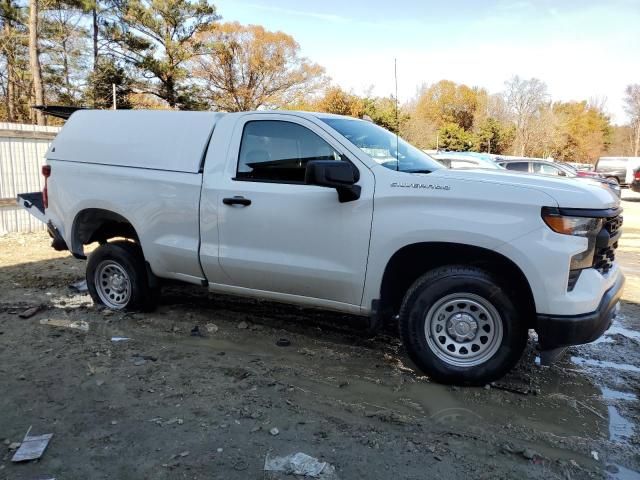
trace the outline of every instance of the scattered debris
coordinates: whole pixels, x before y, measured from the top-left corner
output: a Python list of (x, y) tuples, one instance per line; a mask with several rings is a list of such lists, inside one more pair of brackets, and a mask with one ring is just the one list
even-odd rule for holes
[(593, 459), (597, 461), (599, 461), (599, 456), (598, 452), (594, 450), (590, 452)]
[(223, 452), (223, 448), (217, 448), (217, 453), (221, 453)]
[(155, 356), (151, 355), (146, 355), (138, 353), (134, 353), (132, 356), (132, 357), (137, 358), (148, 361), (156, 362), (159, 359)]
[(101, 379), (97, 379), (96, 381), (96, 385), (98, 386), (102, 386), (105, 382), (105, 381)]
[(175, 424), (182, 425), (184, 422), (185, 421), (181, 418), (175, 417), (165, 422), (164, 423), (160, 422), (159, 423), (164, 426), (169, 425)]
[(180, 457), (185, 457), (189, 455), (191, 453), (188, 451), (184, 451), (179, 454)]
[(192, 336), (202, 337), (204, 336), (200, 330), (198, 325), (196, 325), (191, 329), (190, 334)]
[(212, 323), (210, 323), (205, 326), (205, 327), (208, 333), (214, 333), (218, 332), (219, 329), (218, 326)]
[(527, 395), (535, 392), (527, 387), (518, 387), (494, 382), (484, 387), (487, 389), (492, 388), (522, 395)]
[(281, 338), (276, 341), (276, 345), (282, 347), (286, 347), (291, 345), (291, 341), (285, 338)]
[(243, 321), (239, 323), (238, 322), (237, 327), (239, 329), (247, 329), (249, 326), (247, 322), (245, 321)]
[(21, 442), (13, 442), (8, 445), (8, 449), (11, 451), (17, 450), (20, 446), (21, 444)]
[(46, 325), (63, 328), (68, 328), (85, 332), (89, 332), (89, 324), (85, 321), (76, 321), (61, 319), (42, 319), (39, 323), (43, 325)]
[(38, 306), (31, 307), (25, 310), (18, 314), (19, 318), (27, 319), (33, 316), (39, 312), (43, 307), (42, 305), (38, 305)]
[(337, 479), (335, 468), (327, 462), (323, 462), (302, 452), (280, 457), (270, 457), (268, 454), (265, 459), (264, 472), (280, 472), (286, 475), (297, 475), (308, 478)]
[(115, 336), (111, 338), (111, 341), (115, 343), (128, 341), (132, 339), (128, 337), (123, 337)]
[(272, 436), (276, 436), (280, 433), (278, 428), (274, 427), (270, 429), (269, 432)]
[(407, 416), (394, 411), (388, 410), (376, 410), (378, 411), (365, 412), (365, 416), (371, 418), (377, 418), (382, 421), (388, 423), (399, 424), (399, 425), (411, 423), (411, 419)]
[(36, 436), (29, 436), (32, 427), (30, 426), (20, 446), (14, 455), (11, 461), (14, 462), (20, 462), (38, 459), (42, 456), (49, 443), (50, 440), (54, 434), (47, 434)]
[(69, 285), (69, 289), (77, 293), (83, 293), (88, 292), (88, 288), (87, 284), (86, 279), (84, 279), (73, 283)]
[(134, 366), (141, 366), (145, 364), (146, 364), (146, 360), (142, 358), (140, 358), (134, 361)]
[(534, 458), (539, 457), (539, 454), (533, 450), (529, 448), (527, 448), (522, 451), (522, 456), (527, 459), (529, 460), (533, 460)]

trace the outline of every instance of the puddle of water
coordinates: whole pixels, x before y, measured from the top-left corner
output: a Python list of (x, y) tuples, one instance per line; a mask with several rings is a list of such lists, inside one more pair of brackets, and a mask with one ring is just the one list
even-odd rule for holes
[(621, 466), (617, 464), (611, 464), (617, 469), (617, 473), (609, 473), (606, 477), (612, 480), (640, 480), (640, 473), (626, 468)]
[(621, 325), (621, 321), (625, 319), (625, 314), (618, 314), (618, 315), (609, 329), (599, 338), (591, 344), (612, 343), (613, 341), (610, 337), (614, 335), (620, 335), (633, 340), (640, 342), (640, 331), (633, 330), (628, 328)]
[(607, 388), (608, 387), (601, 387), (602, 391), (602, 395), (604, 399), (609, 400), (616, 400), (633, 401), (637, 400), (637, 396), (633, 393), (627, 392), (623, 392)]
[(616, 407), (610, 404), (608, 407), (609, 419), (609, 440), (616, 442), (622, 442), (626, 443), (630, 437), (632, 437), (634, 429), (632, 423), (620, 415)]
[(603, 368), (610, 368), (616, 370), (629, 372), (640, 373), (640, 367), (628, 364), (617, 363), (609, 361), (602, 360), (586, 359), (581, 357), (571, 356), (571, 362), (578, 365), (594, 367)]

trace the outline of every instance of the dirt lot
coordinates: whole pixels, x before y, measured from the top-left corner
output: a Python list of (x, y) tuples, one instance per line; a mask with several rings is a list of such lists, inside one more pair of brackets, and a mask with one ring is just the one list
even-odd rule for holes
[[(573, 349), (554, 367), (537, 367), (533, 343), (518, 368), (500, 383), (482, 388), (455, 388), (434, 384), (413, 369), (392, 333), (367, 340), (362, 320), (353, 317), (214, 295), (187, 287), (165, 288), (161, 307), (153, 314), (117, 314), (94, 307), (86, 294), (74, 294), (67, 285), (83, 277), (84, 262), (52, 251), (44, 234), (0, 237), (0, 478), (30, 480), (46, 475), (60, 479), (262, 479), (265, 456), (304, 452), (333, 464), (340, 479), (509, 478), (640, 478), (640, 253), (640, 197), (625, 192), (625, 230), (620, 255), (628, 280), (622, 314), (605, 337), (593, 344)], [(30, 425), (33, 433), (55, 434), (41, 461), (12, 465), (10, 443), (20, 442)], [(45, 320), (87, 322), (88, 331), (42, 324)], [(16, 314), (39, 304), (44, 308), (32, 318), (22, 319)], [(290, 340), (290, 346), (275, 345), (281, 337)], [(114, 336), (129, 337), (128, 341), (112, 342)], [(191, 336), (195, 325), (204, 336)]]

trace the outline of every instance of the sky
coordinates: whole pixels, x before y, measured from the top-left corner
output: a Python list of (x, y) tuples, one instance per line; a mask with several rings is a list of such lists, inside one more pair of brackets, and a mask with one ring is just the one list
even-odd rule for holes
[(399, 100), (404, 102), (415, 96), (420, 86), (444, 79), (485, 88), (493, 94), (502, 91), (506, 80), (515, 75), (525, 78), (537, 77), (545, 82), (553, 100), (573, 100), (606, 99), (605, 108), (615, 123), (626, 123), (623, 101), (625, 85), (640, 82), (640, 0), (385, 0), (213, 0), (223, 21), (262, 25), (269, 30), (280, 30), (292, 36), (300, 45), (302, 55), (323, 66), (334, 83), (357, 94), (389, 95), (394, 93), (394, 57), (397, 61)]

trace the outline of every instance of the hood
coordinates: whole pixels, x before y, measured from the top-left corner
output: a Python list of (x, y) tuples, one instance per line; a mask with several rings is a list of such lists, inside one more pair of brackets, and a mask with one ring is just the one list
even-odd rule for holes
[(498, 185), (520, 186), (524, 188), (539, 190), (555, 199), (559, 207), (568, 208), (580, 208), (599, 209), (614, 208), (619, 206), (620, 200), (615, 193), (604, 183), (595, 180), (557, 177), (525, 173), (518, 173), (505, 170), (483, 169), (462, 169), (458, 170), (440, 169), (430, 174), (432, 178), (457, 180), (462, 181), (492, 183)]

